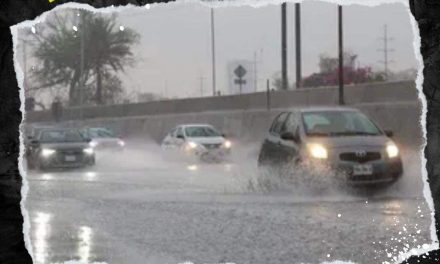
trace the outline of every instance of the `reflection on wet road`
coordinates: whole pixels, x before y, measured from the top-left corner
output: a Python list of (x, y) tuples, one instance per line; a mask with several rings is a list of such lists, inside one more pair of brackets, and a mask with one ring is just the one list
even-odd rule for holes
[(266, 193), (248, 189), (249, 180), (257, 173), (252, 163), (201, 164), (171, 163), (162, 161), (153, 154), (132, 163), (117, 164), (121, 156), (101, 158), (94, 169), (63, 172), (27, 173), (30, 189), (26, 206), (30, 210), (31, 224), (31, 239), (36, 263), (48, 263), (78, 260), (85, 262), (130, 263), (180, 263), (186, 261), (197, 263), (289, 263), (308, 262), (315, 263), (332, 260), (342, 260), (363, 263), (393, 262), (399, 254), (431, 243), (429, 227), (431, 222), (431, 215), (422, 194), (420, 179), (408, 177), (403, 183), (389, 190), (371, 195), (358, 195), (330, 189), (319, 193), (300, 188)]

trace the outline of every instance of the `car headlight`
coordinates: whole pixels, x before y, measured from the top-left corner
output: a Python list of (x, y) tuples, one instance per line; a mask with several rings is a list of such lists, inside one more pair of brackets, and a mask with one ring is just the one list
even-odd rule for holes
[(93, 148), (97, 146), (99, 144), (95, 141), (91, 141), (89, 144), (91, 148), (92, 147)]
[(52, 155), (56, 152), (54, 149), (43, 148), (41, 152), (41, 155), (44, 157), (48, 157)]
[(86, 148), (84, 149), (83, 150), (83, 151), (85, 154), (92, 155), (94, 152), (93, 148)]
[(388, 145), (386, 147), (386, 151), (388, 155), (389, 158), (394, 158), (398, 156), (399, 154), (399, 150), (397, 146), (393, 143), (388, 143)]
[(309, 144), (307, 145), (310, 156), (317, 159), (327, 159), (328, 157), (328, 153), (326, 148), (320, 144)]
[(185, 146), (185, 150), (187, 151), (191, 151), (195, 149), (199, 146), (197, 143), (190, 141), (186, 143)]
[(190, 149), (193, 149), (197, 147), (199, 145), (197, 143), (193, 142), (188, 142), (187, 145)]
[(125, 146), (125, 142), (123, 140), (119, 140), (118, 143), (121, 147), (124, 147)]
[(223, 146), (224, 148), (228, 148), (228, 149), (232, 147), (232, 142), (228, 140), (226, 140), (225, 142), (224, 140)]

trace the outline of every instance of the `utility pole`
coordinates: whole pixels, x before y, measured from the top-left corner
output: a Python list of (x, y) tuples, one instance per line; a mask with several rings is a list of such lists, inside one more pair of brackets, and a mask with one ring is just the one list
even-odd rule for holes
[(388, 80), (388, 74), (389, 76), (388, 67), (389, 63), (393, 62), (389, 60), (389, 58), (388, 53), (394, 51), (394, 49), (392, 49), (388, 48), (388, 41), (392, 40), (393, 38), (388, 37), (387, 24), (385, 24), (384, 27), (384, 36), (381, 38), (380, 38), (383, 42), (383, 47), (382, 49), (378, 49), (378, 51), (383, 52), (384, 59), (380, 61), (379, 62), (384, 64), (384, 68), (385, 80)]
[(254, 51), (254, 90), (257, 91), (257, 84), (258, 86), (257, 81), (257, 53), (258, 52)]
[(339, 84), (339, 105), (343, 105), (345, 104), (344, 99), (344, 86), (343, 57), (343, 13), (342, 6), (338, 4), (338, 37), (339, 57), (339, 72), (338, 70), (339, 76), (338, 80)]
[(79, 28), (80, 32), (81, 30), (80, 39), (80, 79), (79, 94), (80, 116), (80, 120), (83, 120), (83, 94), (85, 81), (84, 78), (84, 47), (85, 27), (85, 21), (84, 16), (85, 12), (81, 12), (80, 17), (81, 25)]
[(202, 74), (199, 79), (200, 81), (200, 96), (203, 97), (204, 93), (204, 82), (203, 84), (204, 78)]
[(259, 82), (258, 75), (258, 65), (262, 63), (263, 50), (262, 47), (259, 51), (259, 58), (258, 56), (258, 52), (256, 51), (254, 51), (254, 63), (254, 90), (257, 91), (258, 91), (258, 80)]
[(216, 71), (215, 52), (215, 36), (214, 17), (214, 10), (215, 9), (211, 8), (211, 35), (212, 53), (212, 90), (213, 96), (216, 96)]
[(301, 72), (301, 18), (300, 14), (301, 12), (300, 7), (300, 3), (295, 3), (295, 24), (296, 54), (296, 89), (300, 88), (301, 84), (302, 75)]
[(281, 6), (281, 49), (282, 63), (281, 67), (282, 69), (282, 82), (281, 80), (283, 90), (287, 90), (288, 88), (287, 64), (287, 11), (287, 4), (285, 1)]
[(25, 93), (25, 97), (29, 96), (28, 94), (27, 77), (27, 60), (26, 47), (27, 43), (24, 41), (22, 41), (23, 65), (23, 78), (24, 76), (23, 87), (24, 85), (23, 89)]
[(166, 79), (164, 82), (164, 88), (165, 98), (168, 99), (168, 84)]

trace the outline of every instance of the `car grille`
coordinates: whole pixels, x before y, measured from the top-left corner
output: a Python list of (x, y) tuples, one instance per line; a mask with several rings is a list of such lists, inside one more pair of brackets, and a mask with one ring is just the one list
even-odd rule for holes
[(119, 147), (119, 144), (116, 142), (101, 142), (96, 146), (104, 148), (109, 147), (109, 148), (112, 147)]
[[(82, 149), (58, 149), (56, 153), (56, 155), (55, 160), (52, 160), (57, 164), (69, 164), (82, 163), (84, 158), (83, 151)], [(71, 161), (67, 160), (67, 156), (75, 157), (73, 158), (75, 159)]]
[(65, 155), (82, 155), (83, 151), (82, 149), (58, 149), (56, 150), (58, 154)]
[(387, 180), (393, 177), (391, 176), (393, 175), (374, 174), (370, 175), (357, 175), (355, 176), (351, 174), (348, 175), (348, 180), (353, 182), (360, 181), (368, 181)]
[(208, 149), (215, 149), (220, 148), (221, 144), (203, 144), (204, 147)]
[(366, 152), (365, 155), (361, 156), (356, 155), (356, 153), (354, 152), (348, 152), (344, 153), (341, 153), (340, 155), (340, 159), (343, 161), (347, 161), (363, 163), (371, 161), (380, 160), (381, 158), (381, 154), (378, 152)]

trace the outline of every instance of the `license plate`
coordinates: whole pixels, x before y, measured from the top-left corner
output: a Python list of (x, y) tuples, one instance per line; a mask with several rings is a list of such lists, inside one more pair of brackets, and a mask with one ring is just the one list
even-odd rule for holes
[(370, 175), (374, 172), (373, 171), (372, 165), (366, 164), (360, 164), (358, 165), (354, 165), (353, 170), (353, 175)]
[(65, 157), (65, 161), (70, 162), (76, 161), (76, 157), (72, 155), (66, 155)]

